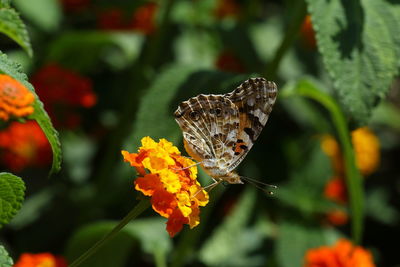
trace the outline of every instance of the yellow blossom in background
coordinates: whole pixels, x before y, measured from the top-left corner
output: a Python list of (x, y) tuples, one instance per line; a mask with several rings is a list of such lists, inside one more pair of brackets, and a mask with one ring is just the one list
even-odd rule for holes
[[(351, 132), (352, 142), (355, 154), (356, 164), (358, 168), (363, 175), (368, 175), (374, 172), (378, 168), (380, 160), (380, 146), (379, 141), (375, 134), (367, 127), (362, 127), (364, 128), (359, 128)], [(343, 174), (343, 157), (338, 143), (335, 138), (330, 135), (326, 135), (322, 137), (321, 143), (321, 147), (324, 152), (330, 157), (334, 170), (337, 175)]]
[(330, 135), (324, 135), (322, 138), (321, 143), (321, 147), (327, 156), (328, 155), (331, 160), (332, 166), (336, 174), (337, 173), (342, 173), (343, 171), (343, 160), (339, 144), (338, 143), (334, 137)]
[(201, 222), (199, 216), (200, 212), (199, 207), (207, 205), (209, 198), (208, 193), (203, 189), (197, 180), (197, 168), (194, 161), (180, 155), (180, 151), (170, 142), (164, 139), (160, 139), (158, 143), (149, 137), (144, 137), (141, 141), (142, 145), (139, 149), (138, 153), (130, 153), (126, 151), (121, 151), (125, 161), (130, 163), (138, 172), (140, 176), (135, 181), (135, 189), (150, 197), (153, 209), (163, 217), (168, 218), (167, 225), (167, 230), (171, 237), (181, 230), (184, 224), (188, 224), (192, 228), (198, 225)]
[(368, 175), (374, 172), (378, 168), (380, 160), (380, 144), (378, 139), (374, 133), (366, 127), (356, 129), (352, 133), (352, 141), (356, 157), (356, 163), (358, 167), (363, 175)]

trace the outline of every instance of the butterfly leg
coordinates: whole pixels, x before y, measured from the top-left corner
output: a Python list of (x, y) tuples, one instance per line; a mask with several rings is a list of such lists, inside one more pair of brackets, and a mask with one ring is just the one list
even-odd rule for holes
[(196, 166), (202, 163), (202, 161), (200, 162), (198, 162), (192, 165), (186, 167), (180, 168), (172, 168), (173, 170), (178, 171), (188, 169), (192, 167)]

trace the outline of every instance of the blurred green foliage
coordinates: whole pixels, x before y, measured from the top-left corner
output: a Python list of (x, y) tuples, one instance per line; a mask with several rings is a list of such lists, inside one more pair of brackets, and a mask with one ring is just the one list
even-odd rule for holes
[[(182, 135), (172, 115), (180, 102), (198, 94), (220, 94), (229, 92), (249, 77), (262, 76), (278, 84), (278, 100), (265, 129), (248, 155), (238, 168), (239, 174), (280, 186), (271, 196), (249, 184), (219, 186), (210, 193), (210, 203), (202, 209), (200, 225), (193, 229), (185, 228), (172, 240), (165, 230), (165, 220), (160, 218), (150, 209), (131, 222), (81, 266), (280, 266), (285, 267), (302, 266), (305, 253), (311, 248), (334, 244), (339, 237), (350, 238), (373, 251), (377, 266), (392, 266), (399, 264), (396, 248), (386, 241), (398, 233), (399, 211), (398, 156), (400, 149), (399, 65), (400, 51), (400, 3), (388, 0), (314, 1), (261, 1), (170, 0), (156, 1), (157, 7), (149, 20), (146, 14), (135, 20), (134, 14), (150, 1), (88, 1), (48, 0), (12, 1), (0, 0), (0, 32), (4, 34), (1, 39), (0, 72), (13, 77), (35, 92), (29, 79), (48, 63), (56, 63), (90, 80), (97, 98), (96, 106), (88, 108), (78, 107), (79, 122), (75, 128), (54, 126), (45, 109), (53, 104), (39, 95), (34, 105), (35, 113), (27, 118), (38, 122), (50, 143), (53, 153), (53, 164), (47, 168), (28, 168), (15, 174), (0, 173), (1, 225), (10, 223), (2, 229), (0, 261), (5, 266), (12, 266), (7, 250), (15, 260), (24, 252), (49, 252), (62, 255), (72, 262), (115, 227), (121, 219), (136, 205), (139, 194), (133, 189), (134, 172), (122, 159), (120, 150), (137, 151), (141, 137), (165, 138), (177, 145), (183, 153)], [(356, 127), (367, 125), (372, 129), (380, 140), (380, 168), (364, 179), (355, 165), (357, 154), (353, 151), (351, 133)], [(346, 180), (348, 203), (342, 204), (330, 200), (324, 193), (327, 183), (336, 173), (329, 158), (321, 148), (321, 137), (328, 134), (337, 139), (342, 152), (344, 170), (341, 178)], [(340, 210), (349, 216), (351, 221), (338, 227), (327, 219), (330, 210)], [(204, 187), (212, 180), (200, 169), (199, 179)], [(307, 12), (312, 20), (312, 28), (305, 23)], [(0, 131), (6, 131), (9, 124), (1, 122)], [(48, 172), (57, 173), (47, 180)], [(68, 97), (76, 93), (71, 87)], [(22, 206), (25, 185), (26, 197)]]

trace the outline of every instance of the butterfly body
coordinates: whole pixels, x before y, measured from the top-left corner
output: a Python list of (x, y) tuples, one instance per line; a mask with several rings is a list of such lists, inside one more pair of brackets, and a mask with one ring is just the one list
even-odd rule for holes
[(245, 157), (262, 130), (267, 121), (277, 96), (277, 89), (275, 83), (268, 81), (263, 78), (251, 78), (240, 85), (232, 93), (217, 95), (199, 95), (181, 103), (174, 114), (175, 118), (183, 133), (185, 148), (189, 155), (201, 164), (204, 170), (217, 181), (223, 180), (229, 183), (242, 183), (238, 174), (233, 171)]

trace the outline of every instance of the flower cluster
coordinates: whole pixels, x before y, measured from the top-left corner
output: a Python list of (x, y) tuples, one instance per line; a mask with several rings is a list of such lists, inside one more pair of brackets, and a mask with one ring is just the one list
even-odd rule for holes
[(19, 171), (28, 166), (45, 166), (51, 162), (51, 155), (52, 157), (51, 148), (46, 137), (38, 124), (34, 121), (27, 121), (26, 123), (12, 122), (6, 130), (0, 132), (0, 161), (13, 171)]
[(28, 253), (22, 253), (17, 262), (12, 266), (15, 267), (66, 267), (68, 266), (66, 261), (62, 257), (56, 256), (50, 253), (40, 253), (36, 254)]
[(12, 117), (23, 117), (31, 114), (35, 111), (32, 105), (35, 99), (35, 97), (32, 92), (28, 90), (25, 86), (18, 81), (13, 78), (9, 76), (4, 74), (0, 74), (0, 119), (4, 121), (8, 121)]
[(35, 74), (33, 76), (31, 81), (35, 88), (36, 92), (44, 103), (45, 107), (56, 127), (74, 128), (80, 124), (80, 117), (77, 110), (79, 107), (90, 108), (95, 105), (97, 100), (93, 90), (91, 81), (87, 78), (82, 76), (75, 72), (64, 68), (54, 63), (43, 67)]
[(136, 169), (140, 176), (135, 181), (135, 189), (150, 197), (153, 209), (163, 217), (168, 218), (167, 225), (167, 231), (171, 237), (181, 230), (184, 224), (188, 224), (192, 228), (198, 225), (200, 221), (199, 216), (200, 211), (198, 207), (207, 205), (209, 199), (208, 194), (201, 186), (197, 180), (197, 169), (193, 161), (185, 157), (181, 156), (180, 151), (170, 142), (164, 139), (160, 139), (158, 143), (149, 137), (144, 137), (141, 141), (142, 145), (137, 153), (130, 153), (126, 151), (121, 151), (125, 161), (130, 163)]
[(127, 15), (125, 11), (117, 7), (105, 10), (99, 13), (98, 18), (98, 28), (105, 30), (131, 30), (139, 32), (143, 34), (148, 35), (152, 34), (156, 29), (155, 22), (154, 18), (158, 7), (156, 3), (151, 2), (137, 8), (133, 14)]
[(339, 239), (333, 247), (324, 246), (317, 248), (308, 250), (305, 256), (305, 260), (304, 267), (355, 267), (359, 266), (366, 267), (375, 267), (371, 253), (362, 247), (360, 246), (355, 246), (349, 241), (345, 239)]
[[(344, 179), (344, 166), (342, 153), (339, 145), (333, 137), (328, 135), (322, 138), (321, 146), (323, 151), (329, 156), (335, 175), (328, 182), (325, 187), (324, 193), (325, 197), (341, 205), (345, 205), (347, 202), (347, 196), (346, 185)], [(378, 168), (380, 156), (379, 143), (378, 138), (366, 127), (355, 129), (351, 134), (353, 147), (355, 152), (356, 165), (363, 175), (368, 175), (374, 172)], [(335, 225), (341, 225), (347, 223), (346, 214), (340, 210), (333, 210), (328, 215), (328, 220)]]

